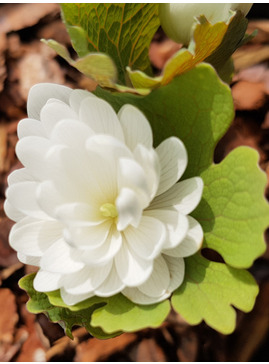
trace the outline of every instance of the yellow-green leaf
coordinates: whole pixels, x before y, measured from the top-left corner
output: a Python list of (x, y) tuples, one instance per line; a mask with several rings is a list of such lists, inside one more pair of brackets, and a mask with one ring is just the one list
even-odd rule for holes
[[(155, 78), (147, 75), (139, 70), (133, 71), (128, 67), (129, 76), (134, 87), (140, 89), (146, 89), (150, 90), (169, 83), (176, 77), (192, 69), (199, 63), (205, 61), (210, 63), (214, 66), (216, 65), (218, 71), (222, 73), (222, 66), (224, 66), (233, 52), (240, 44), (245, 33), (247, 22), (240, 11), (232, 15), (227, 23), (221, 22), (214, 24), (209, 23), (205, 17), (201, 16), (198, 23), (194, 29), (193, 38), (188, 48), (183, 48), (176, 53), (169, 59), (165, 65), (161, 76)], [(225, 75), (227, 80), (229, 80), (229, 75)]]
[(235, 328), (236, 320), (236, 313), (233, 306), (243, 311), (248, 312), (252, 310), (258, 291), (258, 287), (251, 274), (244, 270), (232, 268), (222, 263), (211, 262), (198, 254), (194, 256), (186, 259), (186, 269), (184, 282), (174, 293), (172, 297), (172, 304), (175, 310), (179, 312), (182, 317), (191, 324), (195, 325), (204, 320), (208, 325), (224, 334), (231, 334)]

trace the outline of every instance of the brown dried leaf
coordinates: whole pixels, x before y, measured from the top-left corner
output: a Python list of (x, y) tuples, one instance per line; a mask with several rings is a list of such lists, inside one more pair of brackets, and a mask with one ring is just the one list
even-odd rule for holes
[(6, 70), (6, 59), (5, 54), (7, 47), (7, 40), (5, 34), (1, 33), (3, 34), (0, 33), (0, 92), (3, 90), (4, 86), (4, 82), (6, 78), (7, 75)]
[(91, 362), (98, 361), (102, 361), (106, 360), (109, 356), (118, 352), (122, 350), (135, 341), (137, 338), (136, 334), (129, 333), (125, 333), (118, 337), (106, 340), (101, 340), (94, 338), (82, 343), (77, 346), (77, 353), (74, 361)]
[(153, 65), (157, 68), (161, 70), (164, 66), (168, 59), (172, 57), (172, 55), (176, 53), (176, 52), (183, 46), (179, 44), (170, 39), (166, 39), (162, 42), (152, 42), (149, 49), (149, 57)]
[(57, 340), (51, 348), (47, 351), (46, 356), (46, 361), (50, 361), (57, 357), (61, 356), (63, 352), (68, 352), (73, 350), (77, 347), (78, 343), (82, 341), (85, 337), (89, 337), (88, 333), (84, 327), (79, 327), (79, 328), (72, 331), (72, 333), (74, 338), (72, 341), (69, 337), (65, 336), (64, 336)]
[(269, 282), (267, 281), (262, 284), (260, 288), (260, 292), (257, 298), (256, 303), (252, 312), (244, 316), (239, 326), (237, 331), (231, 337), (230, 345), (229, 356), (229, 361), (246, 362), (250, 361), (253, 354), (257, 349), (263, 341), (269, 329)]
[(0, 218), (0, 266), (5, 267), (9, 267), (9, 266), (17, 263), (18, 261), (16, 252), (11, 248), (8, 242), (8, 238), (10, 229), (13, 224), (13, 222), (6, 217), (2, 217), (4, 218)]
[(260, 163), (263, 163), (266, 159), (266, 153), (260, 146), (262, 135), (260, 126), (256, 119), (249, 118), (249, 119), (242, 117), (237, 116), (233, 123), (227, 132), (218, 144), (215, 151), (215, 162), (220, 162), (228, 153), (234, 149), (239, 146), (248, 146), (255, 149), (259, 152), (260, 156)]
[(191, 330), (187, 330), (180, 338), (180, 344), (178, 345), (177, 354), (179, 361), (186, 362), (195, 362), (197, 357), (198, 351), (198, 339), (196, 334)]
[(1, 282), (8, 278), (14, 273), (18, 270), (22, 268), (23, 267), (23, 263), (18, 262), (0, 271), (0, 285), (3, 283)]
[(6, 157), (7, 155), (7, 129), (5, 124), (0, 124), (0, 174), (9, 170), (9, 165)]
[(136, 361), (141, 362), (166, 362), (167, 360), (166, 356), (163, 350), (156, 342), (153, 338), (144, 338), (139, 344), (137, 350), (137, 356)]
[(42, 39), (53, 39), (62, 44), (68, 47), (69, 46), (71, 45), (70, 37), (63, 22), (59, 19), (49, 23), (42, 27), (37, 33), (37, 38)]
[(232, 57), (234, 62), (234, 67), (236, 72), (245, 68), (247, 68), (259, 63), (265, 61), (269, 59), (269, 45), (255, 45), (251, 46), (247, 46), (240, 48), (234, 53)]
[(264, 83), (262, 82), (255, 83), (246, 81), (239, 81), (234, 85), (232, 89), (232, 93), (234, 101), (235, 109), (238, 110), (257, 110), (263, 107), (267, 100)]
[(251, 43), (269, 43), (269, 21), (267, 20), (257, 20), (253, 21), (250, 21), (248, 25), (247, 32), (248, 34), (252, 34), (255, 30), (258, 30), (258, 34), (251, 40)]
[(21, 315), (25, 323), (25, 327), (24, 327), (27, 331), (28, 335), (27, 339), (23, 343), (21, 349), (16, 361), (21, 362), (28, 362), (45, 361), (45, 355), (46, 351), (49, 347), (49, 342), (44, 336), (41, 329), (39, 324), (36, 321), (36, 315), (29, 313), (24, 305), (20, 307), (21, 311)]
[(12, 31), (16, 31), (20, 30), (24, 28), (30, 27), (36, 24), (43, 18), (48, 15), (55, 15), (59, 14), (60, 9), (58, 4), (50, 3), (46, 4), (42, 3), (30, 4), (7, 4), (2, 6), (0, 10), (0, 33), (7, 33)]
[(8, 344), (12, 343), (15, 329), (15, 326), (18, 322), (18, 318), (16, 302), (14, 294), (7, 288), (0, 288), (0, 313), (1, 311), (0, 320), (0, 343), (8, 343)]
[(267, 73), (269, 77), (269, 73), (267, 65), (265, 63), (261, 64), (258, 64), (240, 71), (233, 77), (233, 82), (240, 81), (246, 81), (254, 83), (257, 82), (263, 82), (267, 75)]
[(31, 45), (31, 49), (27, 53), (21, 60), (18, 65), (19, 79), (19, 91), (21, 95), (23, 100), (26, 102), (30, 88), (35, 84), (45, 82), (50, 82), (60, 84), (64, 84), (65, 82), (63, 71), (60, 67), (58, 63), (52, 58), (52, 51), (45, 45), (36, 41), (35, 43)]

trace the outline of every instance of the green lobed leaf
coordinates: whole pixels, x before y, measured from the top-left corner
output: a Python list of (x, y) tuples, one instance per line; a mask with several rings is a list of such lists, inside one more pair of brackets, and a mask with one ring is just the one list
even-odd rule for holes
[[(158, 4), (124, 3), (80, 3), (67, 3), (61, 4), (63, 21), (65, 22), (68, 31), (74, 48), (80, 57), (84, 57), (89, 52), (102, 52), (108, 54), (113, 60), (118, 71), (119, 82), (124, 85), (130, 83), (125, 72), (126, 67), (137, 68), (151, 75), (151, 68), (148, 53), (149, 46), (152, 38), (160, 24), (158, 14)], [(87, 38), (87, 49), (86, 44), (85, 38)]]
[(233, 150), (219, 165), (213, 165), (201, 174), (205, 185), (203, 195), (203, 199), (192, 215), (199, 220), (203, 228), (205, 238), (203, 246), (213, 249), (221, 254), (226, 263), (237, 268), (247, 268), (251, 266), (254, 260), (264, 252), (265, 248), (263, 233), (269, 224), (269, 209), (263, 193), (266, 185), (266, 175), (259, 169), (258, 164), (259, 155), (256, 151), (248, 147), (240, 147)]
[[(101, 339), (113, 337), (118, 335), (125, 331), (133, 331), (149, 327), (157, 327), (164, 321), (170, 310), (170, 303), (167, 301), (152, 305), (137, 305), (133, 303), (121, 294), (107, 298), (95, 296), (73, 306), (69, 306), (63, 302), (59, 290), (51, 292), (43, 293), (35, 291), (33, 284), (35, 273), (22, 277), (18, 285), (27, 292), (30, 298), (27, 304), (27, 309), (33, 313), (45, 313), (52, 322), (58, 322), (63, 328), (68, 336), (72, 339), (72, 326), (77, 325), (84, 326), (92, 335)], [(105, 309), (98, 310), (103, 307)]]
[(49, 300), (48, 295), (45, 293), (38, 292), (34, 289), (33, 284), (35, 273), (26, 276), (22, 278), (19, 282), (19, 286), (28, 293), (30, 298), (27, 304), (27, 308), (29, 312), (37, 314), (38, 313), (45, 313), (51, 321), (59, 323), (64, 330), (67, 336), (73, 339), (72, 331), (72, 327), (76, 325), (84, 326), (88, 331), (92, 335), (101, 339), (113, 337), (118, 335), (122, 332), (115, 332), (112, 334), (105, 333), (101, 328), (97, 327), (93, 327), (90, 325), (92, 312), (101, 305), (95, 303), (87, 306), (86, 308), (84, 305), (82, 310), (76, 310), (72, 311), (69, 306), (64, 304), (61, 308), (52, 304)]
[(107, 305), (95, 310), (92, 316), (92, 320), (91, 325), (100, 327), (107, 333), (113, 333), (120, 330), (126, 332), (135, 331), (149, 327), (155, 328), (160, 326), (170, 312), (170, 302), (167, 300), (156, 304), (148, 305), (141, 305), (135, 304), (119, 293), (118, 295), (111, 297), (107, 299)]
[(232, 333), (235, 327), (236, 317), (236, 313), (232, 306), (246, 312), (250, 312), (254, 305), (255, 299), (258, 293), (258, 288), (256, 283), (251, 274), (244, 270), (232, 268), (225, 264), (212, 262), (197, 254), (185, 260), (186, 264), (185, 277), (184, 283), (175, 291), (172, 297), (172, 304), (175, 310), (179, 312), (182, 317), (191, 324), (195, 325), (204, 320), (208, 325), (224, 334), (228, 334)]

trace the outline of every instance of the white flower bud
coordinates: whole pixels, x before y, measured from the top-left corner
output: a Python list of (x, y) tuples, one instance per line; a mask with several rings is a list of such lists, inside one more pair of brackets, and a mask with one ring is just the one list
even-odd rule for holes
[(179, 43), (188, 44), (190, 40), (192, 29), (196, 18), (202, 15), (206, 17), (208, 21), (214, 24), (220, 21), (226, 22), (229, 17), (229, 11), (231, 10), (235, 11), (239, 10), (246, 16), (252, 5), (252, 3), (162, 3), (159, 8), (159, 15), (161, 24), (165, 32), (170, 38)]

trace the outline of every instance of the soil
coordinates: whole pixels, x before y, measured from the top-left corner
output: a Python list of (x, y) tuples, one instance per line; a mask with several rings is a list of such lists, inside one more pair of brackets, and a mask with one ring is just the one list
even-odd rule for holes
[[(41, 38), (52, 38), (65, 45), (71, 50), (70, 41), (60, 17), (59, 4), (0, 4), (0, 209), (0, 361), (82, 361), (188, 361), (269, 361), (268, 345), (269, 333), (269, 249), (258, 259), (250, 270), (260, 286), (260, 292), (253, 310), (248, 315), (238, 311), (236, 331), (232, 334), (225, 336), (208, 327), (205, 323), (195, 326), (190, 326), (176, 313), (172, 312), (160, 328), (143, 330), (135, 333), (127, 333), (113, 339), (103, 341), (90, 336), (84, 328), (74, 327), (74, 341), (66, 337), (61, 327), (57, 324), (50, 323), (44, 314), (32, 315), (26, 309), (25, 304), (28, 299), (26, 293), (18, 288), (18, 280), (33, 269), (19, 262), (15, 253), (8, 244), (8, 236), (12, 223), (4, 214), (3, 205), (8, 173), (21, 166), (15, 155), (15, 147), (17, 140), (16, 130), (18, 121), (26, 117), (26, 104), (28, 92), (32, 85), (42, 82), (52, 82), (62, 84), (75, 88), (94, 89), (96, 84), (71, 67), (44, 44), (40, 42)], [(215, 163), (219, 162), (233, 149), (240, 145), (246, 145), (258, 150), (260, 157), (260, 166), (268, 177), (265, 195), (269, 197), (269, 5), (255, 3), (248, 16), (249, 20), (248, 32), (258, 29), (258, 35), (234, 53), (235, 73), (231, 87), (236, 111), (235, 119), (227, 133), (218, 144), (215, 153)], [(179, 49), (179, 45), (166, 38), (160, 28), (152, 42), (149, 55), (156, 75), (160, 72), (167, 59)], [(264, 235), (269, 247), (269, 230)]]

